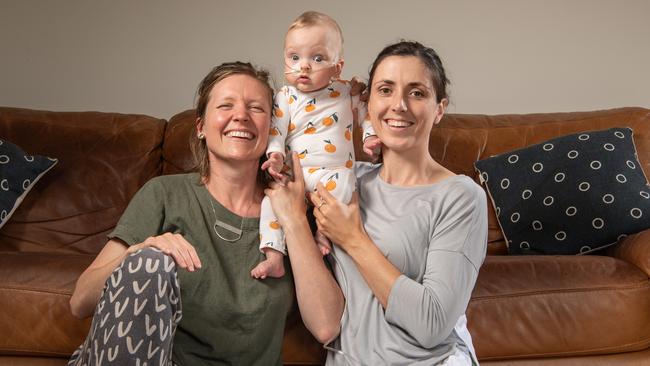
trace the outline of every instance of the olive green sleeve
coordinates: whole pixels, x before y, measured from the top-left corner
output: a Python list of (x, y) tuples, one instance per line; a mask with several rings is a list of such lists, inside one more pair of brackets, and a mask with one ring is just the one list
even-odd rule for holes
[(165, 217), (165, 199), (166, 195), (163, 187), (158, 178), (153, 178), (144, 185), (133, 197), (114, 230), (107, 235), (108, 239), (119, 239), (130, 245), (139, 244), (149, 237), (161, 234)]

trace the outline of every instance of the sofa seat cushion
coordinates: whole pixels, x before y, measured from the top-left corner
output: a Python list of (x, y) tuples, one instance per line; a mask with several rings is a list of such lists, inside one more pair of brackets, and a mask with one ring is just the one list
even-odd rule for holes
[(93, 256), (43, 253), (0, 252), (0, 321), (0, 354), (55, 356), (69, 356), (83, 340), (87, 334), (91, 319), (79, 320), (70, 315), (69, 300), (77, 279), (81, 273), (93, 260)]
[(624, 352), (642, 350), (650, 345), (650, 283), (647, 275), (636, 266), (616, 258), (601, 256), (488, 256), (480, 272), (467, 312), (469, 328), (480, 360), (576, 356)]
[(7, 366), (66, 366), (68, 362), (68, 358), (54, 357), (42, 357), (20, 356), (0, 356), (0, 365)]

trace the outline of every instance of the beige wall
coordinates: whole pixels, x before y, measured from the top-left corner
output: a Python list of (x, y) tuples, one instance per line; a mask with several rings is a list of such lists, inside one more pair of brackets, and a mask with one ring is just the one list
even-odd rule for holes
[(311, 9), (323, 11), (337, 19), (344, 31), (346, 63), (343, 76), (366, 76), (371, 61), (382, 47), (401, 38), (418, 40), (439, 50), (452, 80), (452, 113), (519, 113), (588, 110), (625, 106), (650, 107), (650, 0), (575, 0), (415, 1), (405, 0), (383, 1), (260, 1), (58, 0), (0, 0), (0, 105), (53, 110), (90, 110), (142, 113), (165, 118), (192, 106), (196, 84), (213, 65), (230, 60), (249, 60), (274, 72), (278, 83), (282, 82), (280, 71), (283, 34), (290, 21), (303, 11)]

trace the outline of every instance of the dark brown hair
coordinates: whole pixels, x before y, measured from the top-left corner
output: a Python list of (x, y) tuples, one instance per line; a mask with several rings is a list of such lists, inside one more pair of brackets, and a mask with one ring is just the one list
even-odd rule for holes
[[(441, 60), (436, 51), (431, 48), (425, 46), (418, 42), (412, 41), (402, 41), (385, 47), (378, 55), (372, 65), (369, 74), (369, 85), (372, 85), (374, 74), (379, 64), (386, 58), (390, 56), (413, 56), (419, 58), (424, 64), (431, 74), (432, 82), (436, 96), (436, 102), (440, 103), (443, 99), (448, 98), (447, 87), (450, 83), (447, 77)], [(372, 88), (370, 90), (372, 94)]]

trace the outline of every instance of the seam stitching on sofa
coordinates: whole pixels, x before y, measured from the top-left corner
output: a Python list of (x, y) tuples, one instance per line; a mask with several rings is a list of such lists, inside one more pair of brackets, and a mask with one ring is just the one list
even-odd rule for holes
[(594, 353), (597, 352), (606, 352), (627, 347), (645, 347), (637, 350), (621, 351), (617, 352), (619, 353), (643, 351), (650, 345), (650, 337), (637, 342), (629, 343), (623, 345), (601, 348), (596, 348), (580, 351), (572, 351), (549, 353), (524, 354), (504, 356), (489, 356), (480, 358), (481, 361), (500, 360), (525, 359), (534, 358), (551, 358), (555, 357), (580, 356), (587, 356), (610, 355), (606, 353)]
[(544, 290), (521, 293), (514, 294), (510, 294), (488, 295), (472, 297), (470, 302), (475, 301), (488, 301), (494, 299), (501, 299), (505, 297), (513, 298), (514, 297), (540, 296), (562, 294), (586, 293), (597, 292), (605, 292), (627, 290), (642, 290), (650, 288), (650, 282), (646, 281), (639, 284), (621, 287), (608, 287), (592, 289), (574, 289), (552, 290)]
[(25, 288), (5, 287), (0, 287), (0, 291), (7, 290), (7, 291), (24, 292), (26, 293), (31, 292), (39, 292), (65, 296), (71, 296), (73, 292), (67, 291), (60, 291), (48, 290), (37, 288)]

